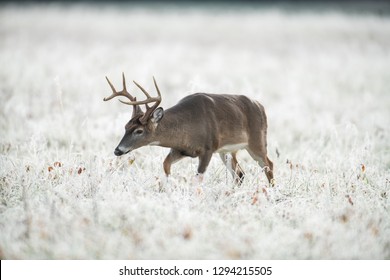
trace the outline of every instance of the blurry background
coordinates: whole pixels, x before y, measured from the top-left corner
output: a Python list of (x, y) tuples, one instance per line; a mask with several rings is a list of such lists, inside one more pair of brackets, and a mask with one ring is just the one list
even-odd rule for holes
[[(215, 1), (211, 3), (143, 2), (79, 2), (24, 1), (0, 3), (0, 256), (9, 258), (390, 258), (389, 210), (390, 128), (390, 4), (377, 1), (309, 2)], [(267, 109), (269, 128), (269, 156), (274, 161), (278, 188), (266, 190), (266, 177), (245, 152), (238, 154), (248, 178), (241, 188), (233, 188), (218, 157), (212, 160), (204, 188), (204, 197), (199, 198), (188, 180), (196, 171), (197, 160), (187, 159), (173, 166), (174, 183), (164, 191), (159, 188), (163, 160), (168, 150), (156, 147), (147, 147), (121, 158), (114, 158), (113, 151), (123, 134), (125, 124), (131, 116), (131, 108), (116, 101), (102, 102), (111, 93), (105, 75), (120, 89), (122, 71), (126, 74), (130, 89), (142, 96), (130, 81), (135, 80), (153, 93), (152, 75), (156, 77), (163, 96), (162, 106), (167, 109), (189, 93), (200, 92), (245, 94), (260, 101)]]

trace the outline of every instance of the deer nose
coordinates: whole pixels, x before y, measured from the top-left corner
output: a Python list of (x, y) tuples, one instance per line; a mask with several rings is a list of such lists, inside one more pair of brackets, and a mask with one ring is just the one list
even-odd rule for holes
[(118, 156), (123, 155), (123, 152), (119, 149), (117, 148), (119, 147), (117, 147), (114, 152), (115, 155)]

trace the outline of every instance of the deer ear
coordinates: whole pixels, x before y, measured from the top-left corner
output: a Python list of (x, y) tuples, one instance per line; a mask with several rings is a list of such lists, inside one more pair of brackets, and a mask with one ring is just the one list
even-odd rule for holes
[(163, 118), (164, 112), (164, 111), (162, 107), (157, 108), (154, 112), (153, 112), (151, 120), (153, 123), (157, 123)]

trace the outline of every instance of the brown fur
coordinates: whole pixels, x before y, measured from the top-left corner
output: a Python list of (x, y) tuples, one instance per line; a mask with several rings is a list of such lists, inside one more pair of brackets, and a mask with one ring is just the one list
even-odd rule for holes
[[(187, 156), (199, 158), (198, 174), (203, 174), (206, 170), (213, 153), (218, 152), (226, 165), (232, 172), (234, 179), (238, 184), (242, 181), (244, 174), (236, 159), (236, 152), (240, 149), (246, 149), (254, 160), (264, 169), (269, 182), (272, 183), (273, 177), (273, 164), (267, 156), (267, 120), (264, 108), (261, 104), (242, 95), (211, 94), (201, 93), (196, 93), (183, 98), (178, 104), (164, 111), (164, 115), (159, 121), (154, 121), (151, 113), (147, 124), (143, 124), (138, 120), (139, 116), (134, 116), (126, 126), (126, 133), (117, 149), (125, 147), (127, 152), (146, 145), (151, 144), (172, 148), (163, 163), (165, 175), (170, 175), (172, 164)], [(134, 131), (141, 127), (144, 131), (142, 137), (135, 135)], [(231, 153), (231, 162), (225, 160), (227, 153)]]

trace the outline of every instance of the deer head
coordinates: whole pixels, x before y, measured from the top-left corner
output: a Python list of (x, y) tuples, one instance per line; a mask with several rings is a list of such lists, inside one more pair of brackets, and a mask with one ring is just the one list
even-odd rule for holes
[[(105, 77), (113, 92), (109, 97), (103, 99), (105, 102), (115, 97), (120, 97), (120, 96), (128, 98), (131, 101), (125, 101), (119, 100), (121, 103), (133, 106), (133, 113), (131, 119), (125, 126), (125, 133), (122, 139), (114, 151), (115, 156), (120, 156), (140, 147), (150, 144), (153, 140), (153, 135), (158, 123), (162, 118), (164, 114), (164, 108), (158, 107), (161, 102), (161, 95), (155, 79), (153, 78), (154, 83), (158, 96), (156, 97), (151, 97), (147, 91), (137, 83), (133, 81), (136, 86), (146, 95), (146, 99), (141, 101), (137, 101), (136, 98), (129, 93), (126, 88), (126, 83), (124, 73), (122, 73), (123, 85), (123, 90), (118, 92), (107, 77)], [(145, 105), (146, 109), (145, 112), (141, 109), (140, 105)], [(150, 103), (154, 103), (153, 106), (149, 106)]]

